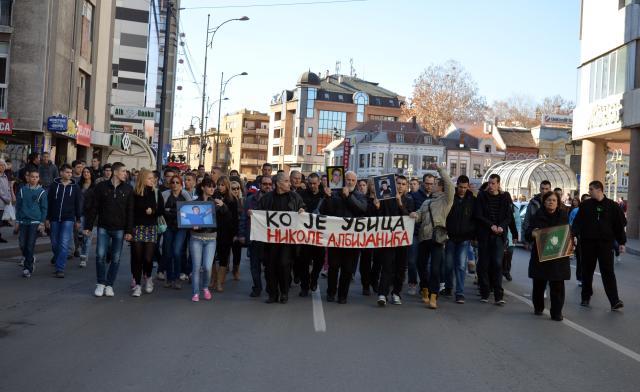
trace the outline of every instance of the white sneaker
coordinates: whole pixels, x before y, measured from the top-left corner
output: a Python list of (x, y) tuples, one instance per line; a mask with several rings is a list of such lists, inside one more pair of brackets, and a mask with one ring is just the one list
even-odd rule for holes
[(153, 292), (154, 288), (154, 286), (153, 281), (151, 277), (149, 277), (146, 279), (145, 286), (145, 293), (149, 294)]
[(141, 295), (141, 286), (139, 285), (137, 285), (133, 288), (132, 293), (132, 297), (140, 297)]
[(97, 284), (96, 287), (94, 294), (97, 297), (101, 297), (104, 295), (105, 291), (105, 285), (101, 284)]
[(87, 264), (86, 260), (86, 256), (85, 255), (85, 259), (82, 259), (81, 257), (81, 261), (79, 263), (79, 267), (82, 268), (86, 268)]
[(396, 295), (397, 294), (392, 294), (392, 304), (396, 305), (400, 305), (402, 304), (400, 296)]
[(410, 284), (408, 290), (408, 295), (413, 296), (415, 296), (417, 293), (416, 285)]
[(114, 292), (112, 287), (110, 286), (106, 286), (104, 292), (105, 296), (109, 297), (113, 297), (114, 296)]
[(164, 272), (158, 272), (156, 276), (157, 279), (161, 281), (164, 281), (166, 278), (166, 276)]
[(382, 307), (383, 306), (385, 306), (387, 301), (386, 302), (386, 297), (383, 295), (379, 295), (378, 297), (377, 304)]
[(181, 272), (179, 279), (182, 281), (186, 281), (188, 280), (188, 276), (186, 274), (182, 273)]

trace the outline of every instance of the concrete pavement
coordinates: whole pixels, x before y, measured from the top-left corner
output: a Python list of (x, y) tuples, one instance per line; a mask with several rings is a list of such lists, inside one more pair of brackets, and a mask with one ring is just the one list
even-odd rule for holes
[[(635, 353), (640, 352), (640, 306), (635, 302), (640, 290), (640, 258), (625, 254), (622, 264), (616, 266), (620, 294), (625, 303), (625, 312), (611, 313), (598, 276), (595, 280), (595, 295), (590, 309), (579, 307), (580, 294), (575, 281), (568, 282), (564, 317), (596, 335), (589, 335), (561, 323), (533, 315), (530, 307), (511, 296), (504, 308), (481, 303), (469, 278), (466, 290), (467, 304), (459, 305), (448, 299), (440, 299), (438, 311), (427, 310), (416, 297), (403, 296), (404, 305), (377, 308), (374, 297), (362, 297), (357, 280), (352, 287), (348, 305), (321, 302), (327, 332), (318, 332), (311, 298), (299, 298), (294, 286), (288, 305), (267, 305), (248, 296), (251, 284), (247, 260), (243, 260), (241, 282), (227, 281), (225, 294), (214, 294), (213, 302), (190, 303), (190, 287), (180, 291), (158, 287), (153, 294), (136, 299), (129, 296), (129, 251), (125, 248), (114, 298), (93, 298), (95, 266), (91, 262), (88, 269), (77, 268), (77, 259), (68, 270), (66, 279), (51, 278), (48, 263), (42, 262), (31, 280), (21, 280), (19, 268), (12, 262), (0, 263), (0, 367), (3, 371), (0, 391), (144, 391), (201, 391), (208, 390), (243, 391), (295, 390), (316, 391), (348, 390), (361, 391), (446, 390), (485, 391), (589, 391), (593, 390), (638, 391), (637, 378), (640, 362), (593, 337), (599, 335)], [(528, 254), (517, 249), (513, 269), (514, 281), (505, 284), (506, 289), (526, 299), (531, 289), (526, 274)], [(320, 282), (323, 302), (326, 280)], [(42, 254), (40, 260), (49, 260), (48, 254)]]

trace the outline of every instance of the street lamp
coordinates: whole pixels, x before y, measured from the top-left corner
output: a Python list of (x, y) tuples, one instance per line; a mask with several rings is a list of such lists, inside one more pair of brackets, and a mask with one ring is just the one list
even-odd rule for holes
[(234, 78), (238, 76), (245, 76), (249, 74), (247, 72), (243, 72), (232, 76), (224, 82), (224, 72), (221, 72), (221, 82), (220, 87), (218, 105), (219, 103), (218, 112), (217, 133), (216, 142), (215, 165), (218, 165), (218, 158), (220, 139), (220, 130), (221, 108), (222, 97), (226, 89), (228, 83)]
[[(205, 114), (206, 81), (207, 77), (207, 67), (208, 49), (212, 46), (215, 35), (220, 28), (227, 23), (233, 21), (246, 21), (250, 19), (246, 16), (242, 16), (244, 17), (230, 19), (225, 21), (219, 25), (213, 28), (210, 28), (210, 14), (208, 14), (207, 23), (206, 37), (205, 42), (205, 54), (204, 67), (202, 95), (202, 101), (201, 118), (204, 118)], [(200, 162), (202, 165), (204, 162), (202, 154), (201, 153)], [(203, 127), (203, 122), (201, 122), (201, 131)], [(211, 33), (211, 38), (208, 37)]]

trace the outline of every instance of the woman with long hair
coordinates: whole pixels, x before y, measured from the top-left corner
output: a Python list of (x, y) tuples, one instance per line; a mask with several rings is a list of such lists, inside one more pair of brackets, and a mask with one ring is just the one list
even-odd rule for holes
[[(212, 272), (212, 265), (216, 249), (217, 235), (217, 228), (202, 228), (195, 226), (190, 230), (189, 250), (192, 263), (192, 302), (198, 302), (200, 297), (200, 292), (202, 289), (205, 300), (211, 300), (212, 296), (208, 287)], [(209, 178), (204, 178), (197, 188), (198, 200), (211, 203), (210, 209), (214, 209), (214, 205), (216, 210), (223, 207), (223, 201), (213, 198), (216, 187), (215, 183)], [(203, 269), (204, 277), (201, 284), (201, 268)], [(218, 227), (221, 224), (217, 222)]]
[(152, 277), (153, 263), (153, 258), (158, 238), (158, 227), (157, 223), (158, 217), (163, 216), (164, 209), (164, 205), (162, 197), (154, 185), (155, 181), (153, 172), (146, 169), (142, 169), (137, 179), (134, 191), (134, 211), (133, 218), (134, 230), (132, 242), (132, 257), (131, 261), (133, 277), (135, 281), (135, 285), (133, 289), (132, 296), (139, 297), (142, 291), (141, 287), (143, 272), (145, 279), (145, 285), (144, 289), (146, 293), (151, 293), (154, 289)]
[(216, 201), (216, 216), (217, 226), (222, 229), (218, 231), (217, 246), (215, 259), (218, 263), (218, 270), (213, 272), (217, 280), (212, 283), (215, 290), (219, 292), (223, 292), (225, 279), (228, 268), (230, 255), (234, 237), (237, 236), (239, 224), (238, 207), (238, 201), (231, 195), (231, 184), (227, 176), (222, 175), (216, 180), (217, 188), (214, 195), (214, 199), (221, 201), (222, 205), (218, 205)]
[[(82, 171), (79, 186), (83, 196), (82, 199), (84, 204), (82, 210), (83, 212), (81, 218), (81, 227), (85, 227), (85, 216), (84, 212), (86, 209), (87, 205), (92, 199), (92, 193), (95, 182), (93, 171), (89, 167), (85, 167)], [(92, 235), (84, 235), (82, 231), (80, 231), (80, 238), (81, 242), (80, 251), (80, 267), (83, 268), (87, 266), (88, 251), (90, 246)]]
[[(240, 280), (239, 268), (241, 260), (242, 254), (242, 250), (243, 244), (239, 240), (239, 236), (237, 233), (233, 238), (232, 252), (233, 266), (232, 272), (233, 276), (233, 279), (237, 281)], [(236, 200), (237, 205), (238, 217), (243, 216), (244, 208), (244, 203), (242, 190), (243, 188), (239, 181), (231, 181), (231, 193), (232, 197)]]
[(170, 178), (168, 185), (169, 189), (162, 192), (162, 196), (164, 204), (164, 215), (167, 225), (167, 229), (163, 236), (163, 250), (162, 254), (163, 262), (167, 269), (165, 288), (181, 289), (180, 277), (183, 249), (186, 237), (187, 230), (178, 228), (177, 205), (178, 202), (191, 201), (192, 199), (188, 192), (183, 189), (183, 182), (181, 176), (177, 175)]

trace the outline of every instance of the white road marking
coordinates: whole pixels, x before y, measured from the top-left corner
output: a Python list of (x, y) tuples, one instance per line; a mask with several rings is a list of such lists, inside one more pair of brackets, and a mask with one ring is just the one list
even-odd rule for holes
[[(595, 271), (594, 270), (594, 274), (600, 276), (602, 275), (598, 272), (596, 271)], [(570, 265), (572, 269), (573, 268), (575, 269), (578, 268), (574, 265)]]
[(312, 300), (313, 314), (314, 328), (316, 332), (326, 332), (326, 325), (323, 308), (321, 296), (319, 288), (312, 292)]
[[(632, 359), (640, 363), (640, 354), (617, 343), (603, 336), (596, 333), (565, 318), (562, 322), (565, 325), (607, 346)], [(503, 291), (508, 295), (517, 299), (531, 307), (534, 307), (531, 301), (506, 289)], [(548, 316), (550, 316), (547, 309), (543, 312)]]

